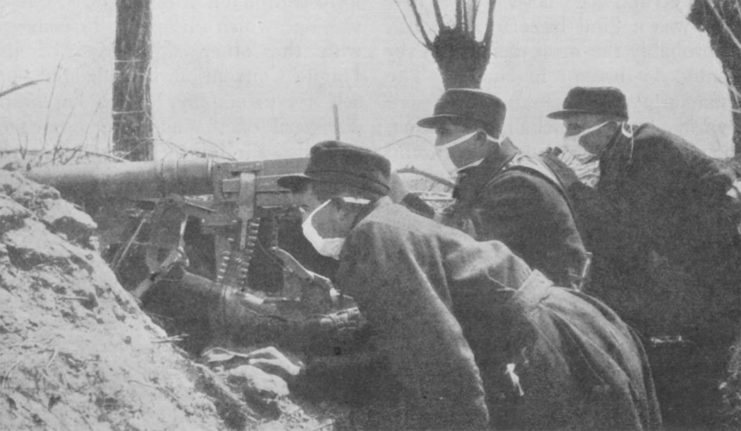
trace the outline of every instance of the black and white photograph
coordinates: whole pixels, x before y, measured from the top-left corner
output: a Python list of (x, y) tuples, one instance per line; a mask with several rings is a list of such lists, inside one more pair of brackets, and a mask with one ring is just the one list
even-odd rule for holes
[(741, 0), (6, 0), (0, 3), (0, 258), (0, 430), (224, 431), (547, 430), (741, 430)]

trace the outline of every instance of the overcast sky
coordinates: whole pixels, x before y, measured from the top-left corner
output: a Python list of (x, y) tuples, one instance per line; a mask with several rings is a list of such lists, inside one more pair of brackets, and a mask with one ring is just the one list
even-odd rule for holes
[[(215, 145), (243, 160), (305, 155), (313, 142), (334, 137), (332, 105), (339, 105), (342, 140), (382, 150), (399, 166), (436, 167), (430, 131), (415, 127), (416, 120), (430, 114), (443, 85), (430, 54), (412, 36), (392, 0), (153, 0), (153, 39), (152, 94), (158, 157), (175, 157), (172, 143), (184, 148), (218, 152)], [(732, 152), (729, 103), (720, 66), (710, 49), (707, 37), (685, 20), (691, 0), (500, 0), (496, 8), (493, 53), (482, 87), (502, 97), (509, 108), (504, 132), (528, 152), (559, 143), (562, 125), (544, 116), (559, 107), (567, 90), (576, 85), (611, 85), (621, 87), (627, 96), (632, 121), (649, 121), (683, 136), (713, 156), (727, 156)], [(105, 151), (110, 144), (110, 115), (115, 27), (115, 0), (4, 0), (0, 5), (1, 90), (30, 79), (47, 78), (51, 80), (0, 99), (0, 150), (26, 143), (33, 149), (60, 141), (68, 147), (84, 142), (90, 150)]]

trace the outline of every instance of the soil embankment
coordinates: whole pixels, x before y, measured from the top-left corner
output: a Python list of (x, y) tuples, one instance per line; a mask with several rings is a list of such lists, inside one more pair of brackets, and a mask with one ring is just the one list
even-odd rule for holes
[(243, 367), (232, 373), (215, 372), (189, 359), (139, 307), (128, 292), (122, 288), (95, 248), (94, 220), (60, 197), (56, 190), (30, 182), (16, 173), (0, 170), (0, 347), (0, 430), (139, 430), (332, 429), (331, 418), (321, 419), (321, 414), (309, 414), (286, 394), (284, 382), (253, 367)]

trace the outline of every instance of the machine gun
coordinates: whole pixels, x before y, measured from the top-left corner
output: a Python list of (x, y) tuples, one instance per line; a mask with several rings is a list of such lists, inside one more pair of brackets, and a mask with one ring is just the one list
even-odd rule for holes
[[(55, 187), (65, 198), (82, 206), (99, 224), (101, 250), (121, 282), (170, 333), (188, 333), (181, 346), (196, 354), (219, 336), (227, 335), (240, 344), (282, 340), (286, 343), (305, 343), (305, 337), (296, 335), (327, 327), (330, 322), (351, 322), (354, 329), (360, 321), (350, 299), (336, 295), (326, 277), (331, 276), (337, 262), (319, 255), (301, 234), (299, 213), (288, 191), (276, 185), (281, 175), (303, 171), (308, 159), (299, 158), (244, 162), (221, 162), (205, 159), (42, 167), (24, 172), (29, 179)], [(341, 328), (333, 328), (337, 334), (348, 332)]]

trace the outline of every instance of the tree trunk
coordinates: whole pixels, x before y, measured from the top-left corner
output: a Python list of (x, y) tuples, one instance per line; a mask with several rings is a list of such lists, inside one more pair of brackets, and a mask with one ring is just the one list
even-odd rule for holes
[(151, 15), (150, 0), (117, 0), (117, 22), (115, 46), (115, 67), (113, 89), (113, 133), (114, 153), (129, 160), (138, 161), (153, 159), (153, 145), (150, 88), (151, 32)]
[(741, 156), (741, 4), (741, 0), (695, 0), (688, 18), (699, 30), (704, 31), (708, 34), (713, 51), (721, 63), (726, 79), (732, 107), (732, 115), (734, 130), (733, 136), (734, 152), (735, 156)]
[(443, 81), (444, 88), (480, 88), (482, 79), (490, 58), (490, 53), (487, 45), (472, 38), (469, 33), (461, 32), (454, 28), (442, 28), (432, 44), (431, 50), (433, 57), (438, 65)]

